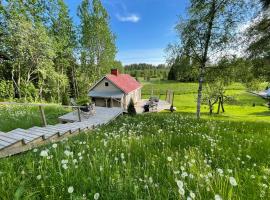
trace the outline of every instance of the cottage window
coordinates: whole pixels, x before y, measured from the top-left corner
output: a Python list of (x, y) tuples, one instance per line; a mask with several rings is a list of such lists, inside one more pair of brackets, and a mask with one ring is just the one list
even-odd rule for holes
[(105, 85), (106, 87), (110, 85), (109, 84), (108, 82), (105, 82)]

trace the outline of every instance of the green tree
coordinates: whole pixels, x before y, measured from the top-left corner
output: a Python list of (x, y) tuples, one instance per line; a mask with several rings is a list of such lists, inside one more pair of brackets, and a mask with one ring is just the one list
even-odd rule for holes
[[(51, 34), (53, 38), (53, 44), (56, 55), (54, 59), (54, 63), (55, 69), (61, 76), (57, 82), (57, 99), (59, 103), (62, 96), (68, 94), (68, 78), (69, 78), (73, 92), (72, 96), (78, 97), (76, 86), (76, 69), (74, 63), (74, 58), (73, 54), (76, 46), (76, 36), (72, 21), (69, 15), (67, 7), (63, 0), (57, 0), (56, 12), (56, 16), (52, 18)], [(72, 77), (67, 77), (68, 74)], [(70, 71), (70, 73), (66, 72)]]
[(104, 74), (108, 72), (113, 65), (115, 60), (116, 51), (115, 40), (115, 36), (111, 31), (109, 25), (109, 16), (106, 10), (103, 6), (100, 0), (83, 0), (79, 8), (78, 14), (80, 18), (81, 22), (81, 36), (80, 40), (81, 52), (81, 63), (83, 71), (87, 73), (87, 77), (90, 78), (89, 83), (90, 84), (98, 79)]
[(188, 9), (188, 16), (186, 20), (182, 20), (177, 26), (176, 28), (179, 34), (181, 41), (180, 47), (185, 55), (193, 57), (199, 64), (199, 82), (197, 102), (197, 118), (200, 119), (202, 91), (206, 70), (207, 64), (209, 60), (210, 53), (215, 53), (218, 51), (224, 50), (236, 35), (236, 29), (237, 22), (242, 21), (242, 15), (244, 0), (207, 0), (209, 1), (201, 0), (191, 0), (190, 5)]

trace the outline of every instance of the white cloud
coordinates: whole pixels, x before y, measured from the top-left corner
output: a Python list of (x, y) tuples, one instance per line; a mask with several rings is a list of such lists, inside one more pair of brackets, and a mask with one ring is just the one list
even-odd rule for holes
[(116, 16), (119, 21), (124, 22), (129, 22), (136, 23), (140, 21), (140, 17), (138, 15), (134, 14), (129, 14), (125, 16), (120, 16), (122, 15), (118, 14)]

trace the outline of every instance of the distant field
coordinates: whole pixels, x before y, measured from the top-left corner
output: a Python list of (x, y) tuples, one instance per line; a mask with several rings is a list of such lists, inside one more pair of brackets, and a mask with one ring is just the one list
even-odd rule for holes
[[(202, 114), (204, 118), (226, 119), (230, 120), (251, 121), (259, 121), (270, 122), (270, 112), (266, 104), (267, 102), (263, 99), (247, 92), (245, 87), (241, 84), (235, 83), (227, 87), (226, 95), (232, 97), (234, 100), (225, 104), (225, 113), (217, 115), (209, 116), (208, 111), (209, 113), (208, 105), (202, 105)], [(172, 81), (152, 81), (150, 82), (142, 82), (143, 86), (142, 93), (144, 98), (149, 98), (153, 92), (153, 96), (159, 96), (163, 99), (165, 99), (166, 90), (173, 90), (175, 93), (174, 106), (177, 107), (177, 112), (187, 113), (195, 115), (196, 109), (196, 104), (198, 83), (183, 83)], [(217, 109), (217, 104), (214, 108)], [(255, 107), (252, 105), (255, 104)]]

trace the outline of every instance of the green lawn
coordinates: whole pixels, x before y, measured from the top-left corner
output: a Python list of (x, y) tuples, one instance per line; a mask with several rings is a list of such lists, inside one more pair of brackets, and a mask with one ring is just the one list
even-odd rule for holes
[[(227, 87), (226, 95), (233, 97), (233, 101), (225, 104), (225, 113), (217, 115), (209, 116), (209, 110), (208, 105), (202, 105), (202, 118), (226, 119), (230, 120), (243, 121), (257, 121), (270, 122), (270, 112), (267, 106), (265, 100), (257, 96), (248, 93), (243, 85), (238, 83), (236, 83), (231, 85)], [(165, 99), (166, 90), (174, 90), (175, 92), (174, 106), (177, 108), (177, 112), (185, 113), (189, 113), (195, 116), (196, 108), (197, 91), (198, 83), (181, 83), (173, 81), (167, 81), (163, 82), (155, 81), (150, 82), (143, 82), (143, 91), (142, 89), (143, 98), (150, 98), (153, 89), (153, 95), (159, 96), (163, 99)], [(255, 107), (253, 107), (253, 103), (255, 103)], [(217, 109), (217, 105), (215, 105), (215, 109)]]
[[(34, 126), (42, 126), (42, 122), (40, 113), (39, 108), (35, 106), (5, 105), (0, 105), (0, 131), (9, 131), (18, 128), (22, 128), (26, 129), (31, 127)], [(45, 107), (44, 106), (44, 110), (46, 118), (48, 124), (54, 124), (58, 123), (58, 117), (70, 111), (69, 109), (66, 109), (58, 105), (49, 105)]]
[(234, 122), (210, 119), (197, 121), (194, 117), (179, 113), (162, 113), (158, 114), (149, 114), (132, 117), (123, 116), (112, 123), (96, 130), (61, 142), (56, 145), (52, 144), (21, 155), (0, 160), (0, 195), (1, 199), (91, 199), (98, 196), (102, 199), (186, 199), (190, 196), (200, 199), (209, 200), (219, 196), (223, 199), (269, 199), (270, 193), (270, 165), (269, 161), (270, 155), (270, 124), (255, 122)]

